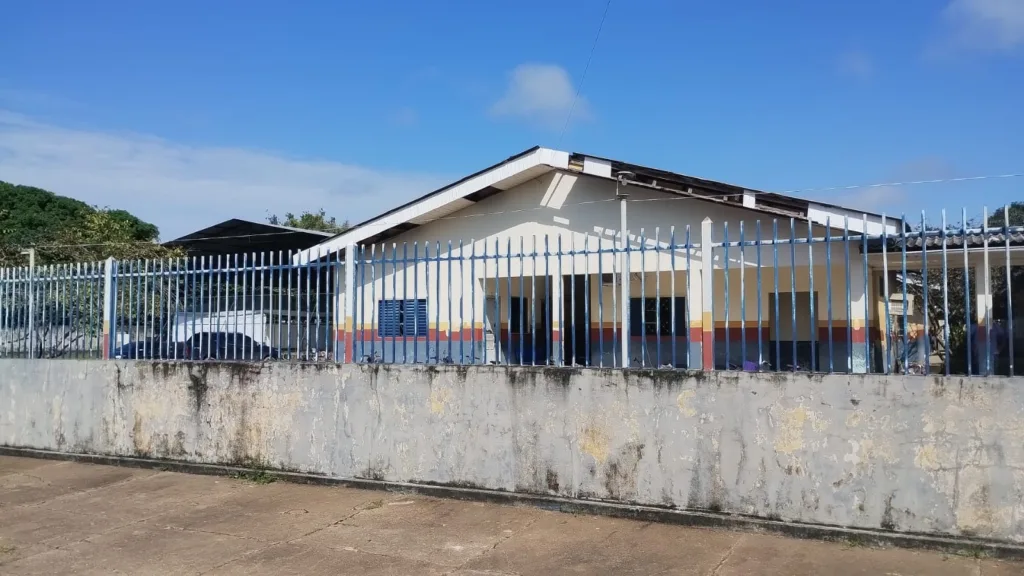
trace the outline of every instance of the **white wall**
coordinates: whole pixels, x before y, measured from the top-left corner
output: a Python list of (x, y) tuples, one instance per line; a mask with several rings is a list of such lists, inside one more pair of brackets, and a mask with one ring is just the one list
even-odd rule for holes
[[(419, 227), (390, 240), (386, 245), (364, 246), (363, 257), (376, 263), (358, 267), (354, 284), (362, 287), (363, 302), (356, 301), (356, 325), (369, 325), (378, 299), (427, 297), (430, 325), (448, 326), (448, 290), (465, 293), (462, 302), (452, 301), (452, 323), (467, 325), (473, 319), (478, 327), (482, 324), (483, 279), (553, 274), (558, 275), (580, 274), (609, 273), (618, 266), (616, 255), (565, 257), (560, 261), (543, 253), (569, 250), (612, 248), (618, 242), (620, 213), (613, 180), (556, 170), (477, 203), (450, 216)], [(689, 226), (690, 243), (700, 243), (702, 221), (708, 217), (713, 221), (713, 239), (719, 242), (725, 239), (727, 222), (729, 241), (737, 242), (742, 221), (747, 242), (756, 240), (756, 222), (761, 221), (761, 240), (772, 239), (772, 216), (751, 211), (668, 194), (637, 187), (629, 187), (628, 217), (631, 248), (638, 249), (645, 238), (647, 250), (642, 260), (638, 251), (631, 254), (630, 271), (648, 270), (671, 271), (673, 258), (667, 246), (674, 227), (676, 244), (683, 247)], [(752, 280), (757, 259), (755, 247), (731, 248), (727, 257), (734, 278), (742, 258)], [(812, 252), (815, 269), (825, 264), (826, 246), (817, 243), (810, 252), (805, 244), (796, 246), (795, 266), (807, 268)], [(439, 242), (441, 259), (488, 255), (491, 259), (484, 261), (429, 262), (403, 266), (402, 258), (437, 258)], [(841, 242), (832, 245), (833, 276), (844, 263)], [(771, 269), (775, 254), (770, 246), (761, 247), (762, 267)], [(687, 269), (687, 251), (681, 247), (675, 253), (675, 270)], [(778, 249), (778, 265), (788, 267), (791, 261), (788, 243)], [(699, 277), (694, 273), (691, 284), (692, 303), (700, 304)], [(695, 271), (701, 268), (702, 250), (691, 250), (689, 264)], [(790, 239), (790, 221), (779, 219), (779, 239)], [(715, 268), (725, 268), (725, 250), (715, 249)], [(796, 222), (796, 238), (808, 237), (808, 224)], [(560, 286), (555, 282), (552, 292), (553, 308), (557, 314)], [(817, 237), (824, 235), (824, 228), (815, 226), (811, 232)], [(434, 282), (441, 277), (440, 301)], [(510, 252), (515, 256), (511, 262), (503, 256)], [(518, 292), (518, 283), (513, 281), (513, 294)], [(860, 254), (851, 247), (851, 259)], [(529, 257), (519, 258), (521, 247)], [(502, 256), (497, 263), (493, 259), (496, 252)], [(470, 278), (478, 280), (472, 290)]]

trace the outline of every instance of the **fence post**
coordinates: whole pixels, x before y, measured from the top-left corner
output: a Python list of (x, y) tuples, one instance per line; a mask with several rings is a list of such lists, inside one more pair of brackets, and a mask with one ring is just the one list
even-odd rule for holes
[(7, 317), (4, 307), (8, 276), (13, 281), (14, 271), (13, 266), (9, 273), (7, 268), (0, 267), (0, 358), (4, 357), (9, 353), (8, 348), (8, 341), (7, 332), (12, 330), (5, 320)]
[(102, 339), (102, 359), (110, 359), (112, 355), (113, 341), (113, 337), (112, 330), (115, 324), (115, 318), (116, 312), (115, 307), (114, 296), (116, 292), (114, 288), (115, 268), (117, 264), (116, 260), (111, 257), (106, 260), (104, 267), (103, 298)]
[(345, 355), (342, 361), (349, 363), (355, 363), (354, 338), (354, 318), (355, 296), (355, 269), (357, 260), (355, 244), (349, 244), (345, 250), (344, 272), (345, 276), (344, 289), (344, 310), (343, 314)]
[(707, 216), (701, 223), (701, 266), (700, 270), (702, 291), (701, 328), (702, 339), (701, 350), (701, 369), (705, 371), (713, 371), (715, 366), (714, 357), (713, 291), (713, 274), (714, 270), (713, 257), (713, 221)]
[(35, 343), (36, 339), (35, 326), (35, 249), (29, 249), (25, 251), (29, 257), (28, 294), (28, 332), (29, 358), (36, 358), (36, 350)]

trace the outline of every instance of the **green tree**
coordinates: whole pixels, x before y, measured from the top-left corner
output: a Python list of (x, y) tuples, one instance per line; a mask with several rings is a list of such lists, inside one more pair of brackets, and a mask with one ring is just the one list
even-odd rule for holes
[(125, 210), (96, 208), (78, 200), (58, 195), (36, 187), (17, 185), (0, 181), (0, 267), (23, 266), (27, 264), (26, 257), (20, 253), (27, 248), (36, 248), (37, 263), (41, 265), (101, 260), (111, 257), (122, 259), (156, 258), (176, 256), (176, 252), (158, 245), (159, 230), (155, 225), (145, 222)]
[[(59, 196), (43, 189), (0, 182), (0, 264), (7, 287), (3, 304), (18, 319), (4, 342), (7, 354), (43, 357), (98, 354), (102, 333), (103, 265), (96, 262), (112, 257), (120, 260), (123, 268), (137, 270), (137, 260), (158, 258), (167, 271), (182, 264), (179, 251), (166, 248), (157, 243), (159, 232), (155, 225), (145, 222), (124, 210), (95, 208), (75, 199)], [(144, 301), (151, 310), (164, 311), (166, 303), (178, 297), (180, 283), (173, 283), (169, 275), (153, 273), (147, 282), (148, 296)], [(155, 318), (153, 312), (138, 311), (139, 305), (121, 294), (118, 299), (119, 317), (136, 317), (143, 313)], [(30, 273), (27, 269), (28, 261), (22, 250), (35, 249), (37, 268)]]
[[(1024, 202), (1012, 202), (1009, 205), (1010, 226), (1020, 226), (1024, 225)], [(1005, 208), (1001, 207), (997, 211), (988, 217), (988, 225), (991, 227), (1002, 227), (1005, 219)]]
[(335, 217), (326, 215), (325, 209), (321, 208), (317, 212), (304, 211), (298, 215), (289, 212), (285, 214), (283, 219), (275, 215), (268, 216), (267, 220), (269, 224), (340, 234), (351, 228), (347, 220), (339, 223)]
[(101, 209), (86, 214), (77, 226), (60, 228), (51, 242), (37, 247), (37, 257), (44, 263), (86, 262), (102, 260), (112, 257), (118, 260), (133, 260), (170, 258), (184, 255), (181, 250), (166, 248), (156, 242), (156, 227), (142, 222), (143, 226), (139, 226), (137, 219), (126, 212)]

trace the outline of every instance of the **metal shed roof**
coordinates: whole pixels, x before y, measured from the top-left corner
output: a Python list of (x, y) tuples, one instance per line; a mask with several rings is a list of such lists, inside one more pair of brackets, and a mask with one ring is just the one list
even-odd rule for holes
[(231, 219), (164, 243), (168, 247), (181, 247), (194, 256), (249, 253), (285, 252), (303, 250), (322, 242), (335, 235), (333, 233), (289, 227), (239, 219)]

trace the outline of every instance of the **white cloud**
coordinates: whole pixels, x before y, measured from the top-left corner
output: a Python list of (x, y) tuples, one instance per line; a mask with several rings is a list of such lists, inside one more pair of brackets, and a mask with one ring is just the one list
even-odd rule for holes
[(873, 76), (874, 72), (874, 66), (873, 62), (868, 54), (859, 50), (848, 50), (840, 55), (838, 62), (838, 70), (840, 74), (860, 80), (866, 80)]
[(576, 90), (566, 70), (560, 66), (548, 64), (523, 64), (518, 66), (511, 72), (508, 86), (504, 94), (491, 108), (492, 115), (500, 116), (519, 117), (546, 128), (559, 129), (563, 126), (571, 109), (574, 119), (585, 119), (590, 117), (589, 104), (582, 95), (573, 107), (573, 103), (576, 98)]
[(1024, 0), (951, 0), (943, 12), (943, 16), (952, 29), (953, 42), (964, 47), (979, 49), (1012, 50), (1024, 44)]
[(340, 220), (361, 221), (445, 184), (443, 177), (389, 172), (330, 161), (296, 159), (274, 153), (238, 148), (188, 146), (149, 136), (71, 129), (37, 122), (28, 117), (0, 110), (0, 180), (40, 187), (96, 205), (122, 208), (160, 227), (162, 239), (174, 238), (229, 218), (263, 221), (268, 213), (298, 212), (322, 208)]

